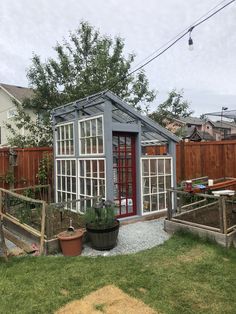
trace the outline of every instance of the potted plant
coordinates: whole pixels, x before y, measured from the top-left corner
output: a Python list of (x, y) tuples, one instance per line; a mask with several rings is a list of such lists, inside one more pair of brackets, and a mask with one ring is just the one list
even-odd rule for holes
[(85, 216), (85, 220), (87, 233), (91, 241), (91, 244), (94, 249), (101, 250), (109, 250), (115, 247), (117, 243), (119, 228), (120, 224), (117, 218), (116, 220), (114, 207), (111, 201), (96, 203), (94, 207), (86, 210)]
[(83, 229), (77, 229), (76, 231), (72, 225), (72, 221), (70, 218), (70, 225), (67, 230), (62, 232), (58, 234), (58, 238), (60, 242), (61, 249), (64, 256), (77, 256), (81, 254), (82, 248), (82, 243), (83, 239), (84, 231)]

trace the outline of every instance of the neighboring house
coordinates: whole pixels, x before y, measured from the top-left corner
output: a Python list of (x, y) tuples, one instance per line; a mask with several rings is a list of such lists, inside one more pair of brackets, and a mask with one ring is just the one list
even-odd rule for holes
[(209, 119), (202, 119), (195, 117), (187, 117), (185, 118), (174, 119), (174, 121), (167, 125), (167, 129), (179, 135), (184, 139), (192, 141), (200, 141), (221, 140), (231, 135), (236, 134), (236, 123), (232, 122), (220, 121), (213, 121)]
[[(10, 135), (8, 131), (5, 127), (4, 124), (7, 122), (11, 122), (13, 117), (15, 117), (17, 113), (15, 102), (21, 104), (24, 99), (32, 97), (33, 93), (33, 89), (23, 87), (6, 84), (0, 83), (0, 146), (8, 145), (7, 144), (7, 137)], [(24, 128), (22, 128), (21, 133), (22, 131), (22, 136), (24, 133)]]

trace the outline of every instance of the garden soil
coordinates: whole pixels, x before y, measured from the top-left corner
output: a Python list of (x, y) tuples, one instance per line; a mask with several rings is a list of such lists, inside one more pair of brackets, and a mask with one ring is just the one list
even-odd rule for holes
[(80, 300), (73, 301), (58, 310), (55, 314), (102, 314), (100, 313), (109, 314), (125, 314), (123, 313), (132, 314), (157, 314), (157, 312), (152, 309), (141, 301), (131, 297), (118, 288), (112, 285), (108, 285), (92, 293), (85, 297)]

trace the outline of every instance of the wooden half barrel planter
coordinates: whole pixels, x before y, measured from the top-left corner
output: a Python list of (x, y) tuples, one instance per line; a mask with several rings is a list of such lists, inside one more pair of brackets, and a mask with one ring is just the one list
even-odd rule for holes
[(115, 220), (113, 226), (106, 227), (102, 228), (97, 227), (92, 224), (87, 224), (86, 227), (87, 233), (91, 242), (91, 245), (94, 249), (103, 251), (104, 250), (110, 250), (114, 248), (117, 244), (117, 240), (119, 231), (120, 223), (118, 220)]
[(59, 239), (63, 255), (66, 256), (76, 256), (80, 255), (82, 251), (83, 241), (84, 229), (78, 229), (74, 231), (65, 231), (58, 234), (58, 239)]

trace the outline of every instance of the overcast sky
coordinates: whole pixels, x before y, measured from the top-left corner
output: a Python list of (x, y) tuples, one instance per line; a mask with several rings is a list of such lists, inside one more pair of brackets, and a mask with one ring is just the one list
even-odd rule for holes
[[(220, 2), (220, 0), (164, 0), (106, 0), (17, 0), (5, 1), (1, 0), (0, 8), (0, 82), (23, 86), (27, 86), (26, 69), (30, 65), (33, 52), (39, 54), (43, 60), (53, 55), (53, 47), (57, 41), (61, 42), (63, 38), (68, 36), (68, 32), (76, 29), (81, 20), (86, 20), (101, 31), (101, 33), (113, 36), (118, 35), (125, 39), (125, 53), (133, 52), (137, 55), (135, 63), (138, 63), (187, 27), (193, 22)], [(191, 107), (197, 115), (205, 112), (220, 111), (223, 105), (231, 109), (236, 109), (236, 1), (193, 31), (194, 51), (188, 51), (187, 36), (179, 42), (166, 53), (145, 68), (151, 86), (160, 92), (152, 106), (153, 110), (161, 101), (167, 98), (167, 92), (174, 88), (184, 90), (186, 99), (191, 102)], [(227, 4), (228, 0), (222, 2)]]

